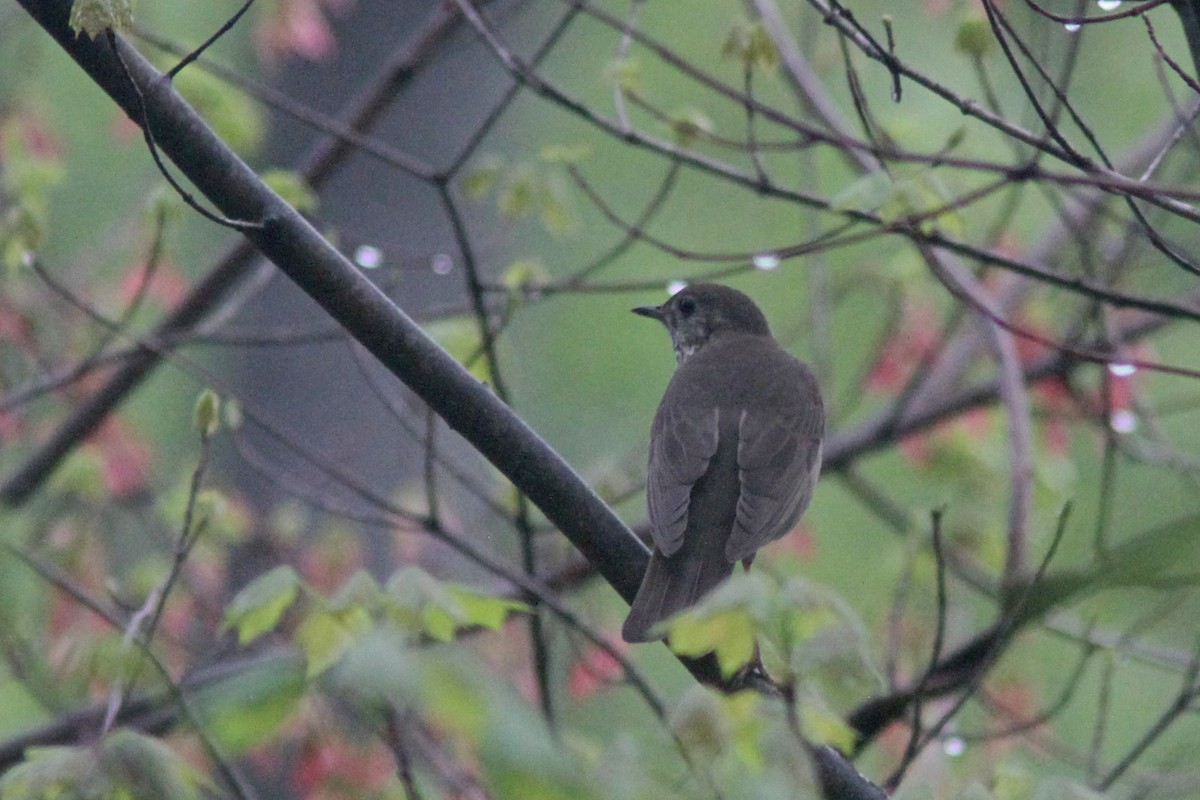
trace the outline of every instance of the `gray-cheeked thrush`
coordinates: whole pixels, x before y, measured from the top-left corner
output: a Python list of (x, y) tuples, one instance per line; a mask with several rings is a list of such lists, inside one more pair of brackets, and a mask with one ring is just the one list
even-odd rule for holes
[(670, 332), (678, 363), (653, 421), (647, 479), (647, 491), (653, 550), (651, 560), (621, 633), (628, 643), (656, 640), (657, 623), (691, 606), (729, 576), (738, 560), (748, 566), (759, 548), (790, 531), (808, 506), (820, 469), (825, 414), (817, 383), (809, 368), (777, 345), (759, 308), (747, 295), (726, 286), (700, 283), (681, 290), (662, 305), (634, 308), (636, 314), (660, 320)]

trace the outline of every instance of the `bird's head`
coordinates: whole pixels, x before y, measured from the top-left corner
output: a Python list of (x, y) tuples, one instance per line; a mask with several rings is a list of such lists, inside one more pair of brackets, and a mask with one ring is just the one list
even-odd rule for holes
[(734, 289), (716, 284), (701, 283), (685, 287), (660, 306), (643, 306), (632, 309), (634, 313), (661, 321), (670, 332), (678, 363), (682, 363), (715, 337), (732, 333), (769, 336), (770, 332), (766, 319), (755, 303), (746, 295)]

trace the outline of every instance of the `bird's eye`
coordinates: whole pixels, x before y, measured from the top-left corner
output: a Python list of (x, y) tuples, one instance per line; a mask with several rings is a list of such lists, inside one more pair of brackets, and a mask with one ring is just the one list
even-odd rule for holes
[(682, 298), (678, 305), (680, 313), (685, 317), (691, 316), (696, 311), (696, 302), (691, 298)]

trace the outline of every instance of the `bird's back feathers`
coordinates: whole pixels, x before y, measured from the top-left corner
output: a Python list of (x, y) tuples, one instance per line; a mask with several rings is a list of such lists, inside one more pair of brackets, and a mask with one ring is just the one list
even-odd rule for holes
[(769, 335), (730, 332), (716, 336), (678, 366), (660, 405), (652, 430), (647, 489), (654, 550), (651, 562), (622, 631), (625, 641), (636, 642), (657, 639), (652, 631), (659, 622), (694, 604), (732, 573), (735, 562), (753, 557), (755, 550), (791, 530), (807, 506), (819, 468), (824, 415), (815, 379), (802, 363), (778, 347)]

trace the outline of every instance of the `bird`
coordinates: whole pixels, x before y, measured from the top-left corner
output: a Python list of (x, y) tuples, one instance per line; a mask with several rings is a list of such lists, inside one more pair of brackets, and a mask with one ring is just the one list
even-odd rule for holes
[(663, 322), (670, 335), (678, 362), (652, 423), (646, 485), (652, 548), (650, 561), (621, 632), (629, 644), (663, 639), (659, 623), (698, 602), (731, 574), (739, 560), (748, 571), (757, 549), (791, 531), (809, 504), (820, 470), (826, 416), (817, 380), (809, 367), (777, 345), (762, 311), (748, 295), (720, 284), (698, 283), (683, 288), (661, 305), (634, 307), (633, 313)]

